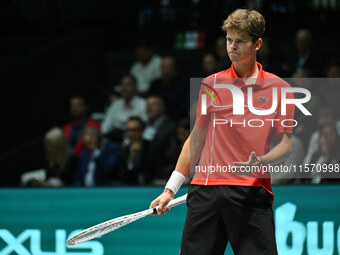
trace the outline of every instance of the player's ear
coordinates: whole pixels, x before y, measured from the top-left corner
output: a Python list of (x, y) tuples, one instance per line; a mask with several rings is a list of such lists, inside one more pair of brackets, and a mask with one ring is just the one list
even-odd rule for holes
[(255, 50), (257, 51), (261, 48), (262, 42), (262, 38), (258, 38), (256, 42), (255, 43)]

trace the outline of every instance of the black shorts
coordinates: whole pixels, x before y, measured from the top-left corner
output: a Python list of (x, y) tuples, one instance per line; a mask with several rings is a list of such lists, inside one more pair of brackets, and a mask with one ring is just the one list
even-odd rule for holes
[(223, 255), (229, 240), (235, 255), (277, 255), (272, 206), (273, 196), (262, 187), (237, 186), (229, 185), (203, 186), (205, 185), (190, 185), (187, 200), (187, 215), (182, 236), (181, 249), (181, 255)]

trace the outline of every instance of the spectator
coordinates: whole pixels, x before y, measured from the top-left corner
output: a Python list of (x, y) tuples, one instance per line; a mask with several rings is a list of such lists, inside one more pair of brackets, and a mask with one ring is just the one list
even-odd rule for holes
[[(296, 87), (308, 89), (311, 93), (311, 97), (309, 101), (304, 104), (304, 105), (313, 115), (317, 113), (318, 110), (322, 104), (322, 102), (317, 91), (316, 83), (312, 79), (308, 79), (306, 73), (302, 72), (293, 74), (292, 79), (289, 81), (292, 87)], [(316, 119), (310, 116), (306, 116), (302, 111), (296, 109), (294, 119), (300, 124), (294, 129), (294, 133), (301, 138), (305, 148), (307, 148), (309, 140), (313, 132), (318, 129), (318, 125)]]
[(218, 57), (218, 69), (221, 70), (225, 70), (231, 67), (231, 62), (227, 54), (226, 41), (226, 40), (225, 36), (221, 36), (219, 37), (218, 37), (215, 43), (215, 50), (216, 54)]
[(78, 157), (84, 149), (81, 138), (81, 134), (86, 127), (92, 127), (100, 129), (100, 124), (90, 118), (89, 117), (89, 107), (84, 97), (80, 96), (75, 96), (70, 99), (70, 109), (69, 109), (71, 117), (71, 122), (67, 124), (63, 127), (64, 134), (74, 151)]
[[(340, 109), (340, 99), (339, 101), (340, 95), (340, 81), (339, 77), (340, 79), (340, 60), (336, 58), (330, 61), (327, 67), (327, 78), (331, 78), (324, 81), (323, 80), (323, 85), (319, 87), (318, 93), (327, 104), (332, 106), (335, 109)], [(338, 114), (337, 118), (340, 118), (340, 115), (338, 110)]]
[(26, 186), (47, 187), (70, 186), (74, 184), (74, 178), (77, 165), (77, 158), (71, 148), (68, 142), (64, 136), (62, 129), (56, 127), (51, 129), (46, 133), (44, 141), (46, 156), (46, 167), (43, 169), (44, 173), (44, 180), (39, 180), (32, 175), (30, 176), (34, 177), (26, 181)]
[(148, 157), (154, 159), (150, 163), (150, 169), (154, 178), (159, 179), (164, 179), (169, 177), (169, 173), (174, 169), (168, 169), (171, 164), (171, 141), (173, 138), (175, 128), (175, 124), (170, 120), (169, 120), (165, 114), (165, 106), (163, 100), (159, 97), (155, 96), (151, 96), (147, 98), (147, 110), (148, 120), (147, 125), (143, 134), (144, 139), (150, 142), (148, 153)]
[(208, 53), (204, 55), (202, 59), (202, 73), (203, 77), (207, 77), (221, 70), (219, 70), (218, 56), (213, 53)]
[(145, 184), (146, 180), (150, 179), (148, 172), (149, 167), (148, 160), (148, 148), (149, 142), (143, 139), (143, 133), (145, 128), (145, 124), (141, 118), (137, 117), (132, 117), (127, 121), (125, 130), (127, 138), (127, 141), (123, 144), (122, 151), (122, 163), (121, 174), (120, 178), (123, 184)]
[[(172, 153), (171, 155), (172, 163), (169, 169), (175, 169), (176, 163), (181, 151), (184, 144), (188, 137), (189, 137), (191, 129), (190, 128), (190, 120), (187, 118), (183, 119), (182, 119), (177, 123), (175, 132), (175, 136), (174, 136), (171, 144), (172, 148)], [(184, 184), (189, 184), (191, 180), (192, 176), (192, 175), (189, 174), (186, 178)]]
[(257, 57), (257, 61), (260, 62), (264, 70), (277, 74), (280, 76), (282, 75), (282, 69), (281, 71), (280, 61), (278, 61), (278, 59), (273, 57), (272, 53), (272, 49), (270, 45), (270, 42), (268, 38), (265, 38), (262, 43), (260, 50), (258, 52)]
[[(292, 137), (292, 151), (289, 156), (288, 158), (278, 165), (287, 166), (288, 168), (292, 166), (293, 167), (297, 167), (303, 163), (304, 158), (305, 154), (305, 150), (304, 145), (301, 139), (297, 136), (293, 134)], [(280, 172), (275, 172), (271, 173), (271, 184), (296, 184), (300, 183), (300, 177), (302, 177), (299, 173), (293, 172), (295, 171), (287, 172), (282, 171)]]
[(319, 144), (319, 132), (320, 128), (324, 126), (329, 124), (334, 125), (337, 127), (338, 134), (340, 134), (340, 121), (336, 121), (336, 114), (335, 110), (331, 107), (327, 106), (324, 106), (319, 110), (318, 115), (318, 130), (315, 131), (312, 135), (310, 139), (308, 148), (307, 153), (304, 160), (304, 164), (309, 164), (312, 160), (313, 155), (314, 155), (318, 152)]
[(47, 181), (51, 184), (56, 186), (60, 186), (65, 185), (70, 186), (73, 184), (77, 163), (77, 159), (74, 153), (68, 143), (64, 135), (62, 130), (59, 128), (52, 128), (46, 133), (45, 138), (45, 148), (47, 159), (47, 166), (46, 171)]
[(314, 52), (312, 48), (313, 44), (311, 31), (306, 29), (299, 29), (296, 34), (296, 44), (297, 54), (289, 60), (289, 67), (290, 77), (294, 73), (299, 73), (304, 72), (310, 74), (310, 77), (321, 77), (323, 69), (321, 68), (322, 64), (321, 58)]
[[(334, 124), (329, 123), (320, 127), (319, 132), (318, 145), (318, 149), (314, 153), (311, 158), (310, 162), (304, 162), (308, 164), (313, 164), (320, 165), (318, 168), (316, 165), (316, 169), (324, 169), (327, 165), (327, 169), (331, 169), (330, 165), (340, 164), (340, 140), (338, 132)], [(312, 178), (311, 183), (315, 184), (324, 183), (339, 183), (339, 173), (334, 172), (320, 171), (312, 171)]]
[[(309, 76), (310, 75), (304, 72), (299, 72), (301, 73), (294, 73), (292, 77), (291, 84), (294, 87), (304, 88), (310, 91), (311, 93), (311, 99), (307, 102), (306, 102), (305, 106), (309, 111), (313, 113), (317, 111), (320, 107), (321, 103), (318, 91), (319, 87), (318, 84), (311, 79), (308, 79)], [(300, 111), (297, 113), (301, 113)], [(321, 86), (324, 87), (324, 85)]]
[(178, 120), (186, 116), (187, 114), (189, 102), (189, 87), (179, 75), (177, 70), (175, 57), (167, 56), (163, 58), (162, 65), (162, 77), (152, 82), (150, 89), (148, 93), (149, 96), (153, 95), (161, 97), (165, 104), (167, 111), (168, 117), (173, 120)]
[(82, 135), (83, 144), (87, 150), (83, 151), (80, 157), (77, 171), (76, 175), (75, 186), (96, 186), (109, 185), (113, 183), (118, 178), (119, 170), (119, 164), (120, 146), (117, 144), (112, 142), (107, 139), (103, 138), (99, 130), (95, 128), (91, 127), (87, 127), (84, 131)]
[[(189, 119), (182, 119), (177, 123), (176, 128), (176, 135), (173, 140), (172, 145), (173, 148), (172, 159), (175, 164), (179, 156), (183, 146), (190, 133), (190, 123)], [(175, 166), (176, 165), (173, 165), (173, 169)]]
[(105, 117), (102, 124), (102, 133), (107, 136), (113, 141), (120, 143), (123, 139), (124, 130), (126, 121), (132, 116), (140, 116), (145, 122), (146, 118), (146, 107), (145, 100), (137, 95), (136, 84), (136, 79), (131, 75), (124, 75), (121, 80), (121, 97), (113, 102), (108, 109)]
[(130, 72), (137, 80), (137, 90), (141, 95), (145, 95), (149, 89), (152, 81), (156, 79), (161, 77), (161, 64), (162, 60), (160, 56), (154, 55), (153, 50), (150, 44), (146, 42), (141, 42), (136, 48), (135, 52), (137, 60), (131, 67)]

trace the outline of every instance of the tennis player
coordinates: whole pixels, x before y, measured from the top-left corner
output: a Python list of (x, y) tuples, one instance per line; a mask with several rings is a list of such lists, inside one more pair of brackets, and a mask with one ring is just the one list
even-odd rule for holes
[[(231, 68), (208, 77), (203, 81), (212, 87), (217, 84), (232, 84), (242, 91), (244, 95), (244, 114), (234, 116), (232, 106), (233, 102), (231, 90), (218, 88), (210, 92), (219, 94), (222, 102), (222, 107), (217, 107), (209, 96), (206, 97), (207, 103), (206, 115), (202, 113), (200, 106), (204, 92), (200, 92), (195, 125), (181, 152), (175, 169), (167, 183), (164, 192), (151, 203), (150, 208), (159, 205), (158, 215), (169, 211), (168, 203), (174, 196), (193, 167), (197, 170), (189, 188), (187, 203), (188, 210), (182, 237), (181, 248), (181, 255), (215, 255), (224, 254), (228, 241), (236, 255), (267, 255), (277, 254), (272, 208), (273, 194), (270, 184), (270, 176), (264, 174), (261, 166), (277, 163), (285, 159), (291, 151), (292, 144), (291, 140), (292, 126), (286, 123), (294, 117), (294, 105), (287, 105), (286, 114), (281, 113), (281, 88), (291, 87), (278, 77), (263, 70), (261, 64), (256, 61), (256, 55), (261, 46), (265, 27), (264, 17), (255, 10), (239, 9), (229, 15), (223, 25), (223, 29), (226, 33), (228, 55), (232, 63)], [(266, 110), (271, 108), (274, 100), (273, 89), (277, 88), (278, 98), (276, 107), (273, 113), (266, 115), (257, 115), (250, 111), (250, 102), (248, 102), (248, 88), (252, 88), (252, 104), (258, 109)], [(245, 173), (241, 171), (253, 166), (257, 166), (261, 173)], [(217, 172), (223, 166), (232, 166), (236, 172)], [(276, 138), (277, 145), (269, 151), (272, 138)], [(293, 98), (293, 94), (286, 97)], [(199, 158), (199, 164), (195, 166)]]

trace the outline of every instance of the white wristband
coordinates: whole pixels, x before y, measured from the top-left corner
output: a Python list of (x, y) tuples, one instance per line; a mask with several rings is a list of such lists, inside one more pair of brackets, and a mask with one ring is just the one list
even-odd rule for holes
[(187, 178), (184, 175), (176, 171), (173, 171), (165, 187), (166, 188), (172, 190), (175, 195), (185, 180)]

